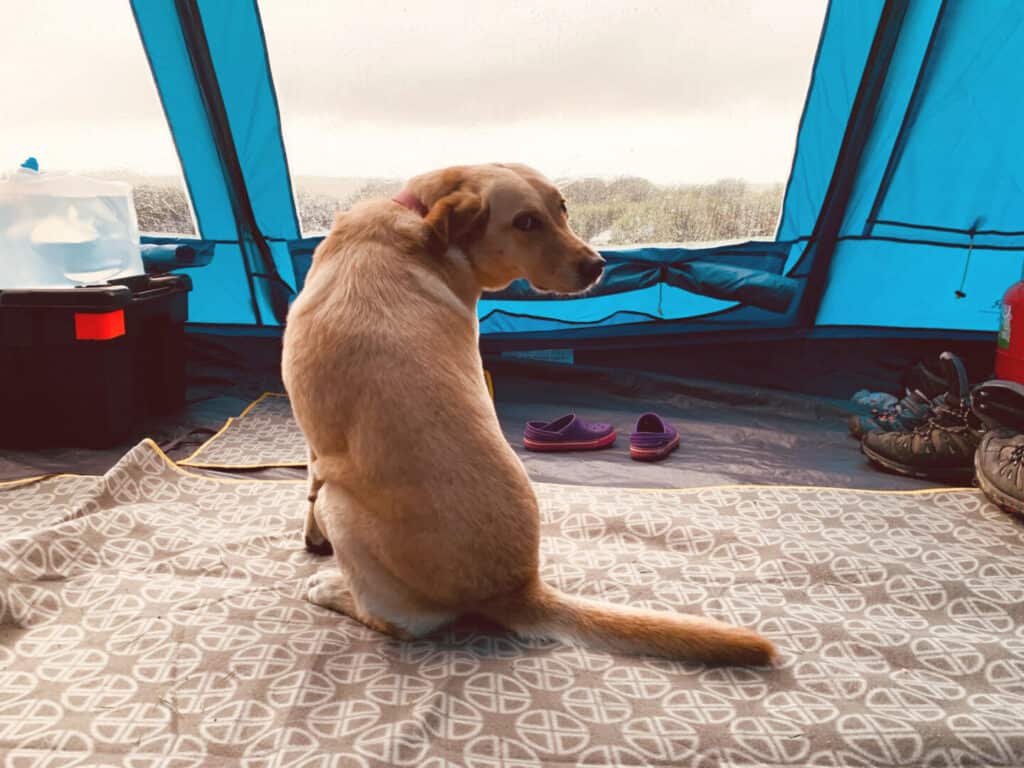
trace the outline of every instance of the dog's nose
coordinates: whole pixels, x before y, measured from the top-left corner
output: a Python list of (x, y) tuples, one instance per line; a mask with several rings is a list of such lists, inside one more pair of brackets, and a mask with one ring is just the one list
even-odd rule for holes
[(579, 272), (582, 279), (585, 284), (589, 285), (597, 281), (600, 278), (607, 260), (599, 256), (594, 259), (589, 259), (581, 263), (579, 267)]

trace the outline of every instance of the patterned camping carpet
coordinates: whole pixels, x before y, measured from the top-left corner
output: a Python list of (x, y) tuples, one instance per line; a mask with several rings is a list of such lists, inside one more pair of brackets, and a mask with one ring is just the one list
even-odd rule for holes
[(229, 419), (222, 429), (202, 445), (191, 456), (179, 463), (185, 466), (220, 469), (253, 469), (271, 467), (305, 467), (307, 460), (307, 448), (304, 438), (295, 421), (287, 395), (266, 392), (246, 408), (239, 417)]
[(144, 441), (103, 478), (62, 476), (0, 487), (0, 752), (9, 766), (107, 765), (496, 766), (1019, 766), (1024, 764), (1024, 525), (988, 504), (977, 491), (892, 492), (752, 487), (641, 491), (542, 485), (545, 577), (565, 590), (623, 603), (704, 613), (758, 628), (778, 644), (783, 657), (777, 669), (712, 668), (693, 663), (627, 657), (462, 628), (430, 641), (399, 644), (303, 600), (305, 578), (331, 561), (309, 556), (299, 545), (304, 483), (224, 480), (188, 475)]

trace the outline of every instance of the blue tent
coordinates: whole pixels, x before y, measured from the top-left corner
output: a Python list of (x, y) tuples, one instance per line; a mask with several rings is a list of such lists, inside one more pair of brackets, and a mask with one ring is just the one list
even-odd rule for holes
[[(537, 296), (519, 284), (481, 301), (481, 331), (486, 339), (547, 344), (569, 340), (671, 335), (681, 340), (726, 331), (813, 335), (894, 332), (995, 332), (1002, 292), (1021, 276), (1024, 235), (1024, 158), (1016, 146), (1024, 118), (1024, 103), (1014, 96), (1024, 85), (1024, 5), (1016, 0), (832, 0), (825, 19), (799, 131), (776, 239), (707, 249), (647, 248), (607, 251), (608, 277), (592, 296), (566, 300)], [(210, 265), (192, 270), (191, 321), (215, 326), (279, 327), (290, 299), (300, 288), (318, 238), (301, 238), (267, 48), (257, 3), (204, 0), (133, 0), (132, 6), (186, 178), (200, 233), (193, 245), (212, 254)]]

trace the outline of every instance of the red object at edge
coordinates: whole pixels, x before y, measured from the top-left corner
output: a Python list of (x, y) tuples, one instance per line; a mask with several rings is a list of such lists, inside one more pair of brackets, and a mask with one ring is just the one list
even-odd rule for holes
[(1003, 296), (1000, 329), (997, 342), (995, 369), (996, 378), (1010, 380), (1024, 384), (1024, 280), (1011, 286)]
[(74, 317), (75, 327), (75, 340), (83, 340), (104, 341), (114, 339), (125, 335), (125, 319), (123, 310), (116, 310), (112, 312), (100, 313), (75, 313)]

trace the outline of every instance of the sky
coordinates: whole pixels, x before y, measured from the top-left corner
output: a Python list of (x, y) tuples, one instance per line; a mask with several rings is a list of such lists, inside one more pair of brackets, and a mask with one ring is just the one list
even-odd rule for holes
[[(290, 164), (296, 175), (404, 177), (436, 167), (463, 162), (514, 161), (530, 164), (552, 177), (640, 175), (660, 183), (698, 183), (731, 177), (763, 182), (786, 181), (826, 0), (515, 0), (373, 0), (260, 0)], [(0, 163), (10, 168), (31, 153), (46, 167), (79, 170), (121, 169), (154, 174), (179, 173), (176, 156), (126, 0), (0, 0), (1, 105)]]

